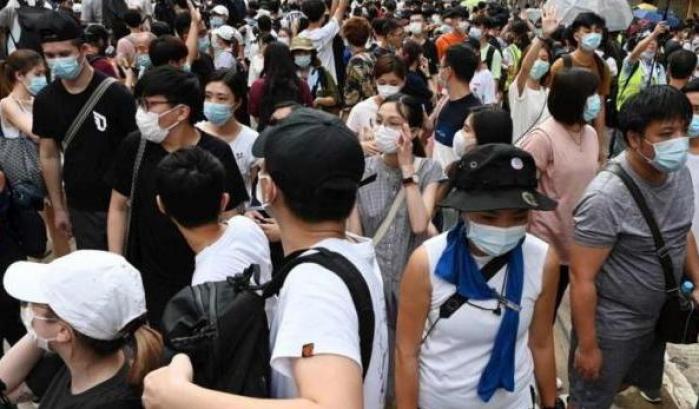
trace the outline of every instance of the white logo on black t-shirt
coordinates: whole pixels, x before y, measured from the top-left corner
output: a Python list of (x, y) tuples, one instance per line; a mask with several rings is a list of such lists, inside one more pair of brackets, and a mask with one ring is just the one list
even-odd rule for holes
[(107, 118), (103, 115), (102, 115), (95, 111), (93, 111), (93, 113), (96, 129), (101, 132), (102, 132), (106, 131), (107, 127)]

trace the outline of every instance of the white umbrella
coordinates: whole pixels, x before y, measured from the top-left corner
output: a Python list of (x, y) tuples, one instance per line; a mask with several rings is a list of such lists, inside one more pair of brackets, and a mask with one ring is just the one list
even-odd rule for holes
[(563, 25), (567, 26), (571, 24), (578, 14), (585, 12), (593, 12), (601, 16), (605, 19), (607, 27), (609, 31), (622, 31), (628, 28), (633, 19), (633, 14), (630, 6), (628, 0), (548, 0), (545, 5), (556, 7), (559, 16)]

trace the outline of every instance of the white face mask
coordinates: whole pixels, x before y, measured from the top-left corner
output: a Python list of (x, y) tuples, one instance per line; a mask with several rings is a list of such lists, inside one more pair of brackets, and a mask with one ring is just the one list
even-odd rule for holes
[(517, 246), (526, 233), (527, 224), (504, 228), (487, 225), (479, 224), (469, 220), (468, 224), (467, 235), (468, 239), (481, 250), (489, 256), (499, 256), (505, 254)]
[(48, 338), (43, 338), (39, 336), (35, 331), (33, 327), (32, 323), (34, 319), (46, 321), (50, 322), (54, 322), (57, 320), (50, 318), (35, 316), (32, 310), (30, 304), (21, 308), (20, 314), (21, 320), (25, 327), (30, 338), (36, 343), (37, 347), (47, 352), (52, 352), (49, 345), (49, 342), (55, 341), (58, 337)]
[(402, 87), (401, 86), (385, 85), (377, 85), (378, 94), (384, 99), (396, 94), (400, 92)]
[(146, 111), (141, 107), (137, 108), (136, 119), (136, 123), (143, 138), (149, 141), (159, 144), (166, 139), (171, 129), (178, 125), (181, 121), (176, 122), (167, 128), (160, 127), (159, 122), (160, 117), (172, 111), (178, 107), (178, 106), (160, 114)]
[(392, 154), (397, 152), (398, 148), (398, 140), (400, 136), (400, 131), (383, 125), (379, 125), (376, 129), (374, 133), (375, 142), (378, 150), (383, 153), (388, 154)]
[(418, 22), (411, 22), (408, 27), (408, 31), (413, 34), (420, 34), (423, 32), (423, 28), (422, 23)]
[(476, 144), (475, 138), (467, 136), (463, 129), (461, 129), (454, 134), (452, 148), (454, 153), (459, 159), (466, 153), (472, 149)]

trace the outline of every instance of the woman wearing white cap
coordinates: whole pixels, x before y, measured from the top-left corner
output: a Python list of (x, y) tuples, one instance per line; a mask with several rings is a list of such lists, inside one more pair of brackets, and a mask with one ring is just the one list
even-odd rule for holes
[(17, 262), (8, 269), (4, 278), (4, 286), (8, 294), (28, 304), (22, 309), (22, 319), (29, 333), (0, 360), (0, 378), (9, 393), (19, 387), (46, 350), (55, 353), (64, 363), (53, 376), (50, 384), (41, 398), (40, 407), (53, 409), (68, 408), (132, 409), (141, 408), (140, 393), (143, 377), (161, 363), (163, 347), (161, 336), (145, 324), (145, 298), (140, 273), (121, 256), (103, 251), (84, 250), (72, 253), (48, 264)]

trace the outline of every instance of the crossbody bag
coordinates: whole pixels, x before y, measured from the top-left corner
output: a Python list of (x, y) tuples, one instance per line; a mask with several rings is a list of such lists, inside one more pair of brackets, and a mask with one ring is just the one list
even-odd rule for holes
[(91, 112), (110, 86), (118, 80), (110, 77), (102, 81), (92, 93), (89, 98), (82, 107), (78, 114), (72, 122), (65, 135), (62, 142), (62, 148), (64, 153), (65, 153), (77, 134), (78, 131), (82, 126), (90, 112)]

